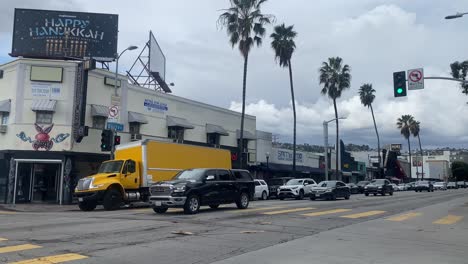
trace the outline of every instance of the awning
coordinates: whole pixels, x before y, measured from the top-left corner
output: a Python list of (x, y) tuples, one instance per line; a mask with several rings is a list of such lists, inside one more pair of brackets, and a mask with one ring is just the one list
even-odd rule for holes
[(36, 99), (35, 101), (34, 99), (31, 108), (32, 111), (40, 111), (55, 112), (56, 105), (57, 101), (56, 100), (42, 99)]
[(130, 123), (134, 123), (147, 124), (148, 122), (148, 121), (144, 115), (139, 113), (129, 111), (128, 114), (128, 122)]
[[(292, 165), (284, 164), (273, 163), (269, 163), (267, 167), (266, 163), (262, 162), (259, 167), (263, 170), (277, 171), (280, 172), (288, 172), (292, 171)], [(321, 174), (322, 176), (325, 172), (323, 168), (317, 168), (306, 166), (300, 165), (296, 165), (296, 171), (302, 173)]]
[(167, 116), (166, 120), (167, 122), (167, 127), (180, 127), (186, 129), (194, 129), (194, 126), (187, 121), (186, 119), (182, 118), (175, 117), (171, 116)]
[(91, 115), (94, 117), (108, 117), (109, 109), (108, 107), (100, 105), (91, 105)]
[(8, 112), (8, 113), (10, 112), (11, 104), (11, 100), (10, 99), (6, 100), (0, 101), (0, 112)]
[[(244, 131), (243, 136), (244, 139), (251, 140), (256, 140), (256, 136), (252, 133), (248, 131)], [(240, 139), (240, 130), (238, 130), (236, 131), (237, 139)]]
[(229, 134), (224, 128), (218, 125), (210, 124), (206, 124), (206, 130), (207, 134), (218, 134), (222, 136), (228, 136)]

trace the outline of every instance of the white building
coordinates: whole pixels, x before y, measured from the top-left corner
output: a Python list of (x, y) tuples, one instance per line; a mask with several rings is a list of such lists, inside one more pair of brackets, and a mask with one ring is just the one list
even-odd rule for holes
[[(106, 70), (98, 69), (89, 71), (87, 85), (84, 126), (89, 127), (88, 134), (80, 143), (76, 142), (77, 137), (76, 120), (80, 113), (77, 109), (77, 93), (81, 88), (77, 61), (23, 59), (18, 59), (0, 66), (0, 109), (0, 202), (22, 202), (43, 201), (64, 203), (70, 201), (71, 193), (77, 180), (95, 171), (103, 160), (109, 159), (109, 153), (101, 152), (100, 145), (101, 133), (109, 121), (109, 106), (116, 105), (118, 116), (112, 121), (121, 124), (123, 130), (119, 133), (122, 143), (148, 138), (225, 148), (231, 150), (234, 167), (239, 167), (238, 138), (241, 114), (236, 112), (172, 95), (154, 91), (129, 84), (126, 76), (118, 75), (120, 86), (117, 90), (118, 96), (114, 96), (114, 74)], [(248, 153), (246, 165), (254, 165), (256, 155), (256, 118), (246, 114), (244, 138), (248, 143), (244, 152)], [(46, 188), (44, 195), (39, 191)]]

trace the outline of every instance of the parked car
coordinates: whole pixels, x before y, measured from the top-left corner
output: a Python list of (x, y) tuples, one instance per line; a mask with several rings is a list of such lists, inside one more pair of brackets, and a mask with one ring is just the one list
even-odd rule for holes
[(351, 194), (358, 194), (359, 192), (359, 188), (356, 184), (352, 183), (348, 183), (350, 184), (346, 184), (350, 189)]
[(359, 193), (362, 193), (360, 194), (364, 193), (364, 187), (370, 183), (370, 181), (361, 181), (357, 183), (357, 185), (359, 188)]
[(457, 184), (458, 188), (466, 188), (467, 186), (466, 182), (464, 181), (458, 181)]
[(399, 186), (393, 183), (391, 183), (391, 187), (392, 186), (394, 191), (400, 191), (399, 187), (397, 187)]
[(364, 190), (364, 194), (369, 197), (369, 194), (373, 194), (375, 196), (380, 193), (383, 197), (387, 193), (393, 195), (394, 190), (389, 180), (383, 179), (375, 179), (365, 186)]
[(269, 189), (267, 183), (263, 180), (254, 179), (255, 189), (255, 198), (263, 200), (267, 200), (269, 196)]
[(245, 170), (234, 170), (210, 168), (204, 169), (190, 169), (181, 171), (170, 181), (164, 181), (156, 183), (150, 187), (150, 199), (153, 209), (156, 213), (165, 213), (171, 207), (176, 207), (183, 208), (185, 214), (195, 214), (199, 212), (200, 206), (207, 205), (214, 209), (218, 208), (220, 204), (224, 204), (235, 203), (239, 209), (245, 209), (249, 206), (249, 201), (253, 199), (255, 191), (255, 187), (253, 179), (249, 172)]
[(458, 189), (458, 186), (456, 182), (448, 182), (447, 185), (447, 189)]
[(280, 200), (284, 200), (286, 198), (294, 198), (298, 200), (300, 200), (304, 198), (304, 196), (308, 196), (311, 192), (311, 188), (317, 186), (316, 182), (312, 179), (291, 179), (284, 185), (279, 187), (278, 190), (278, 196)]
[(415, 186), (415, 182), (410, 182), (412, 183), (408, 183), (406, 184), (408, 192), (409, 191), (414, 190)]
[(415, 185), (415, 190), (416, 192), (420, 192), (425, 191), (432, 192), (434, 191), (434, 187), (432, 183), (429, 181), (417, 181)]
[(437, 190), (447, 190), (447, 184), (444, 182), (435, 182), (433, 185), (434, 189)]
[(321, 181), (317, 186), (312, 188), (312, 191), (310, 197), (311, 200), (321, 199), (321, 198), (329, 200), (336, 200), (336, 198), (341, 198), (341, 197), (347, 200), (349, 199), (351, 194), (350, 187), (346, 185), (346, 184), (340, 181)]
[(269, 193), (270, 197), (278, 198), (278, 192), (277, 192), (280, 186), (282, 186), (288, 182), (289, 180), (294, 179), (291, 177), (279, 177), (275, 178), (272, 178), (266, 181), (269, 187)]
[(399, 191), (407, 191), (408, 187), (407, 184), (401, 183), (403, 184), (399, 184), (398, 187)]

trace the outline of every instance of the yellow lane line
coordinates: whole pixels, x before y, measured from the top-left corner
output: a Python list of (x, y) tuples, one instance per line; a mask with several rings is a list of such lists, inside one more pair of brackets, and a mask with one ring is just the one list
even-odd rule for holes
[(298, 208), (283, 210), (267, 212), (265, 212), (262, 214), (269, 215), (273, 215), (287, 213), (297, 212), (301, 211), (312, 210), (316, 208), (311, 207), (307, 207), (305, 208)]
[(0, 214), (4, 214), (9, 215), (16, 214), (16, 212), (10, 211), (6, 211), (0, 210)]
[(32, 249), (41, 248), (41, 246), (34, 245), (30, 244), (24, 244), (20, 245), (12, 246), (0, 247), (0, 253), (6, 253), (20, 251), (24, 250), (28, 250)]
[(454, 224), (458, 222), (464, 218), (462, 216), (450, 215), (449, 215), (445, 217), (433, 222), (433, 224), (447, 225)]
[(351, 209), (333, 209), (335, 210), (331, 210), (318, 212), (303, 214), (301, 215), (306, 216), (319, 216), (331, 214), (346, 212), (351, 211)]
[(386, 220), (398, 222), (403, 221), (420, 216), (422, 215), (421, 213), (411, 212), (409, 213), (408, 213), (391, 217), (386, 219)]
[(14, 262), (9, 263), (11, 264), (49, 264), (62, 263), (64, 262), (77, 260), (89, 258), (86, 256), (77, 254), (69, 253), (71, 254), (66, 254), (58, 255), (43, 257), (32, 259), (22, 261)]
[(385, 213), (387, 211), (379, 211), (375, 210), (377, 211), (371, 211), (360, 213), (348, 215), (342, 216), (340, 217), (345, 218), (355, 219), (365, 217), (377, 215)]
[(6, 241), (9, 240), (5, 238), (1, 238), (0, 236), (0, 241)]
[(284, 208), (284, 206), (279, 206), (275, 207), (271, 207), (255, 208), (241, 210), (237, 210), (231, 212), (233, 213), (244, 213), (260, 211), (268, 210), (272, 210)]

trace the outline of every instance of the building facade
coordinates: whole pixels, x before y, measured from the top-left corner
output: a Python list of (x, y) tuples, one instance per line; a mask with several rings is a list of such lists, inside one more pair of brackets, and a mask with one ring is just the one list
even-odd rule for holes
[[(100, 163), (110, 158), (109, 152), (102, 152), (100, 147), (102, 130), (111, 126), (121, 137), (121, 143), (144, 139), (152, 139), (223, 148), (231, 150), (233, 167), (240, 167), (238, 143), (241, 114), (233, 111), (180, 97), (151, 90), (130, 84), (125, 76), (119, 74), (116, 89), (114, 73), (101, 69), (90, 70), (87, 76), (86, 104), (84, 110), (84, 124), (87, 128), (87, 135), (80, 142), (76, 142), (74, 123), (77, 113), (75, 106), (77, 90), (80, 86), (78, 81), (80, 77), (78, 62), (73, 61), (26, 59), (19, 59), (0, 66), (3, 75), (0, 79), (0, 113), (1, 117), (0, 134), (0, 203), (39, 202), (67, 203), (71, 201), (72, 191), (78, 179), (96, 172)], [(256, 164), (256, 120), (254, 116), (246, 115), (244, 137), (244, 167)]]

